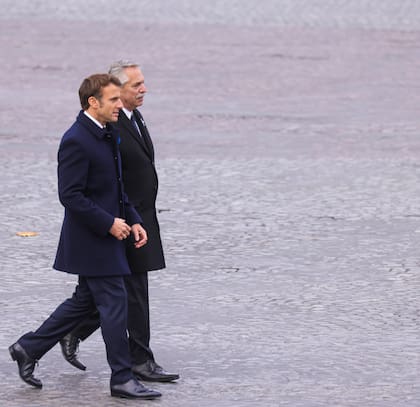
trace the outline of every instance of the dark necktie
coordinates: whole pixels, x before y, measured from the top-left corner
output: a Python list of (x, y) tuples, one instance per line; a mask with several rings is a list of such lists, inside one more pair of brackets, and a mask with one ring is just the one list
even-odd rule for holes
[(132, 113), (131, 118), (132, 119), (130, 119), (133, 126), (136, 132), (142, 140), (143, 138), (143, 137), (140, 130), (135, 118), (134, 113)]

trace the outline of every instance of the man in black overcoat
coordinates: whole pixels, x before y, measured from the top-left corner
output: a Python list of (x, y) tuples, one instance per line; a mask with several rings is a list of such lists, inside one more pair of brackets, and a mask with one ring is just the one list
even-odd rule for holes
[[(123, 105), (116, 124), (121, 140), (120, 149), (122, 160), (122, 172), (125, 191), (130, 201), (141, 216), (148, 236), (148, 243), (139, 249), (135, 249), (129, 240), (126, 251), (128, 261), (132, 274), (125, 278), (126, 287), (128, 296), (128, 322), (129, 342), (134, 374), (142, 380), (148, 381), (169, 382), (179, 379), (179, 374), (166, 372), (155, 360), (153, 353), (150, 347), (150, 329), (148, 283), (148, 272), (165, 268), (165, 262), (155, 204), (158, 190), (158, 179), (154, 162), (154, 150), (151, 138), (141, 113), (136, 109), (143, 104), (144, 95), (147, 91), (144, 81), (144, 76), (138, 64), (128, 61), (119, 61), (111, 65), (109, 73), (116, 76), (122, 82), (121, 97)], [(98, 328), (100, 323), (96, 312), (90, 316), (60, 342), (64, 356), (71, 364), (84, 371), (85, 367), (77, 358), (78, 344), (89, 336)]]
[(85, 79), (80, 86), (79, 93), (82, 109), (75, 122), (63, 136), (58, 153), (58, 194), (65, 211), (54, 267), (58, 270), (78, 275), (78, 284), (72, 297), (63, 302), (36, 331), (26, 333), (8, 348), (12, 358), (17, 362), (20, 377), (27, 383), (38, 388), (42, 387), (41, 381), (32, 375), (36, 362), (67, 334), (96, 309), (101, 320), (102, 334), (111, 371), (110, 387), (112, 396), (134, 398), (157, 398), (161, 393), (147, 389), (133, 376), (127, 333), (127, 295), (123, 277), (131, 274), (126, 257), (124, 240), (132, 236), (131, 245), (135, 251), (147, 242), (147, 234), (140, 224), (142, 220), (125, 196), (121, 173), (121, 161), (118, 146), (120, 137), (107, 123), (117, 120), (122, 105), (120, 97), (121, 84), (118, 78), (108, 74), (95, 74)]

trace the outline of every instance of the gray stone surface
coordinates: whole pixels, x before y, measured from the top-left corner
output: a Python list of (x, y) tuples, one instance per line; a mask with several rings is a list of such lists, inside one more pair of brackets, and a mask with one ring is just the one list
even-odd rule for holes
[[(147, 3), (126, 1), (140, 16), (143, 5), (147, 15), (138, 21), (104, 7), (102, 15), (94, 12), (91, 2), (61, 2), (54, 13), (55, 2), (1, 2), (0, 46), (3, 56), (0, 71), (0, 160), (3, 174), (0, 189), (1, 322), (0, 329), (0, 405), (5, 406), (113, 406), (138, 404), (174, 407), (282, 407), (416, 407), (420, 405), (419, 355), (420, 223), (420, 115), (419, 69), (420, 11), (417, 1), (346, 2), (272, 1), (259, 8), (251, 1), (225, 9), (219, 1), (208, 15), (200, 12), (194, 2), (182, 1), (177, 13), (169, 14), (160, 1)], [(108, 395), (109, 370), (99, 332), (82, 344), (80, 358), (89, 368), (82, 373), (64, 362), (57, 346), (41, 360), (36, 372), (45, 384), (40, 392), (21, 383), (6, 348), (27, 330), (35, 329), (61, 301), (72, 293), (75, 278), (51, 269), (63, 213), (56, 194), (56, 151), (60, 137), (78, 113), (77, 90), (83, 76), (105, 70), (111, 60), (127, 56), (141, 61), (149, 89), (143, 112), (155, 141), (161, 189), (158, 204), (168, 266), (167, 270), (151, 273), (152, 345), (159, 363), (182, 374), (179, 383), (153, 385), (164, 394), (161, 400), (148, 402), (116, 400)], [(14, 234), (22, 230), (38, 231), (38, 237), (22, 238)], [(225, 16), (223, 25), (215, 24), (215, 15)]]

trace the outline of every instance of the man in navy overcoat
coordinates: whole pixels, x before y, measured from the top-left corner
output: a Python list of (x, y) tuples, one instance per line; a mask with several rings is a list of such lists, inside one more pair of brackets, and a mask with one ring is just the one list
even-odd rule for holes
[(121, 165), (118, 144), (118, 137), (106, 123), (117, 121), (122, 104), (120, 97), (120, 82), (116, 77), (106, 74), (97, 74), (84, 79), (79, 91), (82, 109), (75, 122), (62, 138), (58, 153), (58, 191), (60, 200), (65, 209), (65, 213), (54, 266), (58, 270), (79, 275), (78, 284), (72, 297), (64, 301), (35, 332), (28, 332), (9, 348), (12, 359), (17, 361), (20, 377), (27, 383), (38, 388), (42, 387), (41, 381), (33, 376), (35, 364), (40, 358), (96, 308), (99, 312), (103, 338), (105, 343), (108, 362), (111, 368), (110, 386), (112, 395), (117, 397), (148, 398), (160, 397), (160, 393), (146, 388), (132, 375), (127, 332), (127, 296), (123, 277), (131, 273), (126, 258), (124, 240), (132, 234), (135, 247), (139, 248), (147, 242), (147, 234), (140, 224), (142, 219), (128, 201), (124, 192), (121, 176)]

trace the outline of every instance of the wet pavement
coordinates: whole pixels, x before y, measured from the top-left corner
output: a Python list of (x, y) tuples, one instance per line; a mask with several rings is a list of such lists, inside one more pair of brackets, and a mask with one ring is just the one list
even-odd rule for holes
[[(159, 21), (159, 6), (145, 6), (146, 17), (139, 23), (106, 10), (108, 18), (74, 19), (74, 9), (57, 8), (63, 20), (58, 21), (49, 7), (21, 10), (8, 1), (0, 1), (11, 17), (0, 17), (0, 48), (3, 54), (0, 79), (0, 157), (3, 173), (0, 197), (1, 312), (0, 339), (0, 405), (5, 406), (98, 406), (145, 405), (181, 407), (418, 407), (420, 403), (420, 249), (420, 62), (420, 10), (416, 2), (374, 2), (378, 7), (357, 8), (354, 1), (342, 2), (343, 14), (331, 9), (332, 1), (317, 9), (304, 1), (283, 1), (285, 15), (270, 20), (269, 6), (259, 11), (245, 1), (246, 24), (227, 18), (216, 25), (211, 13), (208, 21), (200, 21), (198, 10), (191, 5), (195, 24), (167, 11)], [(63, 214), (56, 192), (56, 151), (60, 137), (78, 114), (77, 90), (83, 77), (106, 69), (110, 62), (122, 56), (140, 61), (149, 91), (142, 110), (155, 143), (160, 184), (158, 207), (168, 266), (166, 270), (150, 273), (152, 345), (159, 364), (182, 375), (178, 383), (151, 385), (164, 394), (159, 401), (130, 401), (111, 398), (108, 390), (109, 370), (99, 332), (81, 345), (80, 359), (89, 366), (84, 373), (65, 363), (57, 346), (41, 360), (36, 372), (45, 385), (41, 392), (22, 383), (6, 348), (26, 331), (36, 328), (62, 300), (72, 293), (75, 278), (51, 269)], [(40, 235), (26, 239), (15, 235), (22, 230), (36, 230)], [(139, 11), (131, 0), (127, 6)]]

